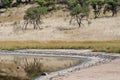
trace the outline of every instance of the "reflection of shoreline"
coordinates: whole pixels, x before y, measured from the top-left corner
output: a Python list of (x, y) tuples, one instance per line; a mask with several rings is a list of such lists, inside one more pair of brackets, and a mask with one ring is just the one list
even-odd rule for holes
[(30, 51), (30, 52), (25, 50), (24, 49), (22, 53), (22, 51), (17, 51), (13, 52), (9, 51), (11, 52), (7, 51), (8, 52), (4, 51), (0, 52), (0, 54), (5, 55), (14, 55), (25, 56), (29, 56), (27, 55), (32, 56), (37, 56), (52, 57), (68, 57), (81, 58), (79, 57), (84, 58), (91, 59), (91, 60), (85, 63), (82, 63), (82, 65), (73, 66), (73, 67), (66, 69), (55, 72), (53, 72), (49, 74), (46, 76), (38, 77), (34, 79), (36, 80), (40, 80), (38, 79), (42, 80), (46, 80), (44, 79), (49, 78), (60, 75), (64, 75), (65, 74), (73, 71), (80, 70), (80, 69), (92, 66), (105, 63), (110, 62), (110, 61), (115, 59), (120, 57), (119, 56), (118, 54), (113, 55), (111, 54), (107, 54), (99, 52), (97, 54), (90, 52), (90, 54), (84, 54), (84, 52), (80, 53), (79, 52), (77, 53), (72, 53), (72, 50), (71, 50), (68, 52), (63, 52), (59, 50), (60, 51), (53, 51), (55, 50), (48, 52), (50, 51), (45, 51), (45, 53), (43, 49), (43, 51), (33, 52), (35, 51)]
[[(51, 68), (49, 68), (49, 69), (53, 70), (51, 69), (52, 67), (53, 66), (53, 68), (54, 66), (56, 70), (54, 71), (58, 70), (56, 71), (63, 69), (68, 68), (72, 66), (75, 66), (81, 62), (81, 59), (72, 57), (73, 58), (67, 57), (62, 57), (56, 56), (58, 57), (53, 56), (47, 57), (50, 55), (39, 56), (41, 55), (38, 56), (34, 55), (36, 56), (32, 55), (29, 56), (29, 53), (28, 55), (24, 54), (26, 55), (22, 55), (14, 54), (14, 51), (13, 54), (9, 53), (6, 54), (4, 51), (1, 55), (0, 53), (0, 61), (2, 61), (2, 66), (4, 64), (5, 65), (6, 63), (7, 66), (13, 64), (15, 64), (17, 68), (18, 64), (17, 66), (16, 63), (20, 63), (21, 65), (21, 61), (23, 65), (24, 63), (24, 58), (27, 59), (28, 62), (33, 62), (35, 58), (40, 59), (41, 60), (42, 58), (41, 64), (42, 63), (43, 65), (45, 63), (46, 65), (46, 61), (50, 66), (48, 67), (52, 66), (51, 67)], [(9, 69), (6, 67), (2, 68), (5, 69)], [(11, 67), (12, 70), (16, 68), (14, 68), (12, 69)], [(60, 68), (61, 69), (58, 68), (59, 66)], [(58, 64), (53, 64), (56, 63)], [(8, 72), (10, 72), (9, 70)], [(51, 62), (48, 62), (49, 61)]]

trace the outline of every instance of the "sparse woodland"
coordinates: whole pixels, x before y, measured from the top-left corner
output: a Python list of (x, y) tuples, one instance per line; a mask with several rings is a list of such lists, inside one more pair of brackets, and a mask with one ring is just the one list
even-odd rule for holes
[(36, 29), (40, 29), (40, 25), (42, 22), (41, 16), (45, 16), (47, 13), (51, 13), (58, 9), (59, 6), (63, 5), (65, 6), (64, 8), (70, 12), (71, 18), (69, 22), (71, 24), (73, 20), (75, 20), (79, 26), (80, 28), (83, 23), (81, 22), (84, 20), (85, 20), (90, 24), (89, 16), (91, 11), (94, 13), (94, 17), (95, 19), (103, 16), (100, 16), (101, 12), (102, 14), (106, 14), (107, 12), (111, 13), (111, 15), (112, 17), (117, 16), (118, 11), (119, 13), (120, 7), (120, 0), (24, 0), (26, 1), (18, 0), (0, 0), (0, 8), (6, 8), (6, 9), (19, 6), (21, 4), (26, 4), (24, 5), (30, 4), (34, 4), (38, 5), (36, 7), (32, 7), (27, 9), (23, 18), (24, 20), (24, 24), (23, 29), (27, 30), (27, 26), (29, 23), (33, 24), (35, 30)]

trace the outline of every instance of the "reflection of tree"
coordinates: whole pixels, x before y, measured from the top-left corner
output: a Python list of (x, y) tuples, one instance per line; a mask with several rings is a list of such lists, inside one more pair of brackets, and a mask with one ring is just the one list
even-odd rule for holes
[(33, 77), (43, 72), (42, 69), (42, 65), (43, 67), (42, 63), (41, 63), (39, 58), (35, 58), (31, 61), (30, 61), (26, 58), (24, 58), (24, 69), (27, 74), (29, 77)]

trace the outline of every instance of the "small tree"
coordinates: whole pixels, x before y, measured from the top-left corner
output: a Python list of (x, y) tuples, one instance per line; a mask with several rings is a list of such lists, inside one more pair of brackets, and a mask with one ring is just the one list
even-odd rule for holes
[(118, 9), (118, 8), (120, 5), (120, 0), (106, 0), (105, 2), (106, 4), (104, 10), (104, 15), (108, 10), (108, 12), (111, 11), (112, 12), (112, 16), (113, 16), (117, 15)]
[(89, 13), (89, 7), (85, 6), (83, 7), (77, 6), (73, 8), (71, 12), (71, 16), (70, 25), (72, 23), (72, 19), (75, 19), (77, 22), (79, 26), (80, 28), (82, 23), (82, 22), (86, 16), (86, 20), (88, 21)]
[[(74, 18), (77, 23), (78, 23), (79, 27), (81, 27), (82, 22), (84, 19), (87, 20), (88, 22), (89, 12), (90, 12), (89, 7), (87, 4), (88, 4), (87, 0), (66, 0), (66, 4), (68, 5), (68, 8), (70, 11), (71, 18), (69, 23), (71, 24)], [(85, 19), (85, 18), (86, 18), (87, 19)]]
[(69, 9), (70, 9), (74, 8), (77, 4), (77, 0), (66, 0), (66, 4), (67, 4)]
[(39, 6), (40, 7), (34, 7), (30, 8), (26, 11), (26, 15), (24, 16), (25, 24), (24, 29), (26, 29), (28, 24), (28, 23), (32, 23), (34, 27), (34, 29), (35, 29), (39, 28), (40, 30), (39, 24), (41, 23), (41, 16), (44, 15), (49, 11), (53, 10), (53, 7), (52, 10), (50, 7), (54, 5), (55, 4), (55, 0), (35, 0), (35, 2), (37, 2)]
[(24, 16), (25, 24), (24, 22), (24, 27), (22, 28), (27, 29), (27, 27), (28, 23), (29, 23), (33, 24), (34, 28), (34, 29), (38, 29), (39, 28), (40, 30), (39, 24), (43, 23), (42, 22), (41, 20), (41, 16), (47, 13), (47, 8), (45, 7), (32, 7), (27, 10), (25, 15)]
[(77, 0), (77, 4), (78, 2), (80, 6), (83, 7), (87, 5), (89, 5), (89, 0)]
[(47, 7), (49, 12), (50, 11), (51, 11), (55, 9), (55, 2), (57, 1), (53, 0), (35, 0), (38, 4), (40, 7)]
[(102, 8), (104, 4), (104, 0), (89, 0), (89, 3), (92, 7), (94, 11), (95, 18), (96, 18), (100, 15), (101, 11)]

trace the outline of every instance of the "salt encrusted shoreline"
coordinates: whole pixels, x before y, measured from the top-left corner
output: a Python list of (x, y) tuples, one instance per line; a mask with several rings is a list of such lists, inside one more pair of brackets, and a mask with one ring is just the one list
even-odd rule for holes
[(53, 72), (44, 76), (37, 77), (34, 79), (32, 80), (51, 80), (49, 79), (55, 76), (62, 76), (60, 75), (65, 76), (63, 75), (74, 71), (75, 71), (79, 70), (93, 66), (101, 64), (107, 63), (115, 59), (120, 58), (120, 55), (118, 54), (113, 54), (115, 55), (111, 54), (108, 54), (100, 52), (97, 52), (95, 53), (88, 50), (72, 50), (74, 49), (64, 50), (59, 49), (57, 50), (18, 50), (13, 52), (11, 51), (0, 51), (0, 54), (20, 55), (29, 55), (33, 56), (31, 55), (38, 56), (56, 56), (54, 57), (58, 56), (65, 57), (70, 57), (83, 58), (90, 59), (86, 61), (79, 65), (66, 69), (59, 71)]

